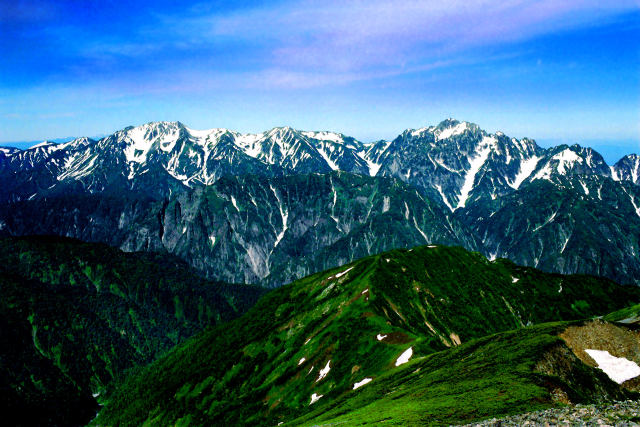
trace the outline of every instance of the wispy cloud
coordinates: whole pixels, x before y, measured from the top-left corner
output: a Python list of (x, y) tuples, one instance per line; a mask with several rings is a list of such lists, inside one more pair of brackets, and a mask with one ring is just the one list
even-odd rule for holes
[(415, 63), (474, 47), (519, 41), (549, 33), (602, 22), (622, 12), (638, 8), (638, 1), (622, 1), (607, 5), (600, 1), (588, 0), (559, 2), (555, 0), (510, 0), (499, 2), (484, 0), (422, 1), (375, 0), (327, 1), (306, 0), (308, 1), (280, 3), (277, 7), (266, 7), (220, 14), (216, 13), (189, 18), (189, 24), (182, 27), (191, 39), (204, 43), (222, 38), (240, 39), (249, 44), (263, 45), (270, 50), (273, 64), (281, 67), (325, 69), (339, 72), (376, 66), (396, 68), (407, 63)]
[(140, 26), (135, 35), (124, 40), (107, 37), (84, 44), (82, 50), (84, 57), (107, 70), (115, 70), (122, 66), (129, 68), (131, 59), (145, 59), (153, 74), (161, 67), (165, 74), (184, 68), (192, 69), (195, 75), (205, 70), (213, 81), (220, 75), (220, 68), (237, 68), (241, 85), (257, 81), (276, 87), (311, 87), (349, 82), (439, 68), (446, 64), (454, 64), (476, 54), (475, 50), (522, 41), (544, 35), (591, 25), (600, 25), (622, 13), (640, 8), (637, 0), (624, 0), (609, 4), (594, 0), (560, 1), (554, 0), (508, 0), (501, 2), (485, 0), (422, 1), (410, 0), (367, 0), (329, 1), (307, 0), (302, 2), (288, 1), (257, 7), (218, 11), (206, 5), (193, 6), (180, 15), (155, 15), (150, 24)]
[(637, 37), (640, 12), (639, 0), (622, 0), (606, 3), (601, 0), (401, 0), (284, 0), (245, 2), (221, 1), (179, 4), (167, 0), (88, 2), (42, 0), (16, 0), (0, 12), (0, 133), (31, 134), (35, 128), (55, 132), (63, 125), (88, 131), (66, 130), (59, 134), (94, 134), (112, 126), (162, 118), (188, 120), (189, 111), (209, 127), (212, 116), (220, 117), (220, 126), (232, 126), (233, 121), (257, 129), (305, 115), (303, 126), (326, 128), (352, 121), (371, 135), (371, 126), (396, 130), (399, 122), (415, 127), (430, 113), (437, 120), (448, 114), (497, 126), (503, 121), (521, 123), (522, 135), (535, 135), (533, 129), (547, 128), (549, 136), (564, 127), (575, 132), (612, 132), (599, 126), (597, 119), (617, 125), (616, 136), (637, 139), (638, 89), (639, 85)]

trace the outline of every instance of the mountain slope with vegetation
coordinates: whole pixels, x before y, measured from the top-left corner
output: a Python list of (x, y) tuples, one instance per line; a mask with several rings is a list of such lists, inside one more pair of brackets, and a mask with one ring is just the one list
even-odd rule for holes
[[(125, 253), (101, 244), (92, 244), (57, 237), (0, 238), (0, 318), (3, 323), (0, 376), (2, 400), (12, 403), (9, 413), (18, 413), (23, 420), (55, 425), (84, 424), (95, 416), (96, 404), (128, 370), (150, 362), (184, 340), (210, 326), (233, 319), (247, 311), (264, 292), (261, 288), (206, 281), (193, 273), (183, 262), (169, 255), (146, 253)], [(20, 407), (33, 409), (22, 413)]]
[[(381, 378), (389, 378), (406, 362), (460, 345), (464, 350), (437, 357), (457, 357), (477, 347), (473, 340), (486, 335), (548, 321), (586, 318), (618, 309), (640, 298), (640, 288), (620, 286), (609, 280), (588, 276), (562, 276), (516, 265), (506, 260), (489, 261), (481, 255), (460, 248), (430, 245), (408, 250), (396, 250), (365, 258), (339, 268), (315, 274), (273, 291), (265, 296), (244, 316), (222, 327), (208, 330), (181, 345), (128, 380), (109, 401), (96, 421), (97, 425), (139, 425), (147, 422), (155, 425), (268, 424), (294, 420), (317, 409), (315, 417), (357, 387), (369, 388)], [(524, 393), (552, 402), (544, 386), (531, 379), (527, 366), (515, 366), (513, 387), (526, 386)], [(514, 361), (529, 351), (545, 350), (558, 343), (556, 338), (533, 334), (512, 357)], [(504, 353), (518, 342), (515, 336), (529, 336), (526, 329), (494, 348), (489, 337), (485, 340), (487, 353), (498, 347)], [(615, 385), (606, 383), (613, 396), (622, 393)], [(478, 361), (478, 367), (496, 362), (491, 358)]]
[(488, 418), (528, 412), (560, 405), (623, 400), (640, 397), (640, 395), (617, 385), (601, 371), (582, 363), (559, 336), (568, 327), (583, 327), (582, 322), (556, 322), (543, 324), (475, 339), (456, 348), (419, 358), (377, 378), (365, 387), (343, 394), (331, 402), (299, 418), (287, 421), (284, 425), (360, 425), (381, 423), (404, 426), (449, 425), (476, 421)]

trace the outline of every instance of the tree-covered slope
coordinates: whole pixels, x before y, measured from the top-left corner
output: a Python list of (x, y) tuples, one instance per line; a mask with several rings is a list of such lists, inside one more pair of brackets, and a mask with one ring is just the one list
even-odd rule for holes
[[(127, 253), (99, 244), (91, 244), (57, 237), (0, 238), (0, 317), (3, 323), (0, 376), (2, 386), (2, 400), (13, 402), (11, 411), (27, 424), (37, 423), (66, 425), (88, 422), (95, 414), (95, 397), (109, 392), (114, 380), (119, 380), (128, 369), (151, 361), (185, 339), (209, 326), (233, 319), (248, 310), (264, 292), (261, 288), (207, 281), (195, 275), (185, 263), (169, 255), (146, 253)], [(31, 412), (21, 413), (19, 408), (37, 408), (30, 423)], [(65, 410), (57, 409), (63, 402)]]
[(567, 276), (547, 274), (531, 268), (519, 267), (506, 260), (491, 262), (479, 254), (453, 247), (424, 246), (409, 250), (396, 250), (365, 258), (339, 268), (312, 275), (267, 294), (244, 316), (220, 328), (210, 329), (181, 345), (128, 380), (116, 393), (99, 416), (97, 424), (207, 425), (270, 424), (292, 420), (333, 401), (364, 381), (393, 373), (402, 362), (446, 349), (488, 334), (523, 327), (530, 323), (583, 318), (612, 311), (640, 298), (640, 289), (633, 287), (622, 287), (608, 280), (589, 276)]
[[(12, 307), (12, 298), (6, 291), (8, 286), (20, 287), (21, 285), (3, 276), (0, 280), (0, 343), (0, 407), (5, 421), (17, 426), (77, 426), (84, 425), (94, 417), (99, 407), (90, 390), (79, 386), (65, 374), (55, 361), (39, 351), (33, 338), (33, 328), (28, 319), (29, 315), (28, 311), (16, 306)], [(51, 308), (60, 308), (55, 305)]]

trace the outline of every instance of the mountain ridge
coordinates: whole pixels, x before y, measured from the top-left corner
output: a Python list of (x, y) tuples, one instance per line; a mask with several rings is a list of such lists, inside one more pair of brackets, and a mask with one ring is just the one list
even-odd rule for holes
[[(99, 140), (84, 139), (0, 155), (0, 234), (55, 234), (108, 243), (126, 250), (169, 250), (212, 278), (234, 282), (262, 282), (272, 286), (382, 250), (425, 243), (461, 244), (491, 257), (510, 257), (522, 263), (557, 272), (602, 274), (624, 283), (639, 283), (640, 261), (628, 255), (640, 252), (640, 235), (634, 231), (640, 226), (640, 159), (631, 154), (610, 167), (594, 149), (565, 145), (544, 149), (531, 140), (510, 138), (500, 131), (490, 135), (475, 124), (448, 119), (435, 126), (407, 130), (393, 140), (364, 144), (340, 133), (300, 131), (283, 126), (258, 134), (241, 134), (224, 128), (194, 131), (178, 122), (156, 122), (122, 130)], [(554, 212), (559, 205), (558, 219), (568, 222), (556, 234), (545, 231), (559, 224), (538, 216), (540, 210)], [(569, 201), (588, 199), (591, 218), (572, 208)], [(548, 184), (553, 198), (538, 197), (536, 187)], [(303, 261), (296, 266), (273, 261), (282, 256)], [(343, 204), (359, 213), (355, 216), (339, 210)], [(229, 270), (227, 261), (239, 266), (237, 276)], [(625, 260), (623, 269), (616, 269), (615, 257)], [(507, 222), (521, 220), (524, 226), (515, 229)], [(571, 236), (565, 245), (554, 241)], [(458, 237), (453, 241), (444, 235), (451, 232)], [(509, 211), (519, 211), (519, 217), (509, 216)], [(499, 227), (512, 230), (506, 237)], [(593, 220), (608, 222), (593, 227)], [(514, 229), (521, 238), (515, 245)]]
[[(97, 164), (107, 164), (111, 175), (123, 175), (123, 184), (146, 173), (161, 174), (170, 188), (177, 186), (209, 185), (222, 176), (250, 173), (268, 176), (296, 173), (325, 173), (338, 170), (360, 174), (394, 176), (432, 194), (452, 211), (464, 207), (484, 185), (491, 187), (488, 191), (495, 197), (517, 190), (526, 180), (547, 179), (552, 175), (572, 173), (598, 174), (617, 180), (630, 180), (637, 185), (640, 178), (640, 159), (631, 153), (609, 166), (595, 150), (577, 145), (542, 148), (529, 138), (509, 138), (501, 131), (491, 134), (470, 122), (447, 119), (435, 126), (406, 130), (393, 140), (364, 143), (340, 133), (327, 131), (304, 131), (285, 126), (254, 134), (244, 134), (224, 128), (194, 130), (179, 122), (152, 122), (136, 127), (131, 126), (98, 140), (82, 137), (65, 143), (40, 145), (24, 150), (2, 152), (6, 169), (15, 163), (34, 168), (44, 161), (51, 175), (49, 184), (54, 186), (65, 180), (81, 180), (99, 169)], [(492, 182), (483, 185), (483, 179)], [(32, 196), (24, 193), (21, 198)]]
[[(505, 403), (550, 404), (553, 385), (567, 391), (575, 400), (590, 399), (604, 390), (615, 397), (625, 394), (601, 374), (593, 373), (572, 355), (570, 365), (576, 364), (576, 372), (590, 372), (594, 379), (566, 378), (547, 369), (546, 374), (533, 372), (537, 359), (561, 341), (546, 335), (540, 338), (534, 325), (543, 321), (581, 319), (625, 305), (640, 295), (637, 287), (623, 287), (596, 277), (549, 274), (501, 260), (494, 262), (458, 247), (431, 245), (385, 252), (303, 278), (269, 293), (244, 316), (224, 328), (211, 329), (180, 346), (127, 381), (101, 413), (95, 424), (142, 424), (151, 420), (158, 424), (227, 425), (273, 425), (281, 421), (299, 425), (307, 414), (321, 418), (345, 397), (368, 395), (375, 389), (375, 399), (400, 399), (405, 393), (386, 397), (397, 389), (414, 385), (422, 365), (426, 375), (435, 375), (438, 394), (448, 388), (447, 375), (437, 375), (447, 368), (436, 360), (428, 367), (419, 360), (431, 360), (428, 355), (439, 354), (446, 358), (459, 353), (462, 361), (473, 360), (460, 377), (483, 377), (486, 367), (496, 363), (504, 369), (527, 371), (516, 376), (528, 379), (514, 379), (513, 375), (482, 380), (470, 389), (490, 394), (519, 387), (528, 391), (506, 396)], [(401, 374), (411, 378), (387, 386), (389, 378)], [(504, 339), (492, 333), (514, 329), (520, 330)], [(553, 324), (542, 327), (543, 331), (563, 329), (563, 325)], [(526, 348), (518, 347), (524, 335), (532, 338)], [(474, 416), (459, 408), (456, 415), (466, 419)], [(497, 345), (502, 353), (497, 357), (488, 345)], [(498, 379), (498, 389), (483, 386)], [(345, 409), (331, 411), (332, 416), (344, 415)], [(417, 402), (432, 394), (422, 390)], [(489, 365), (487, 356), (496, 358)], [(511, 358), (523, 360), (506, 363)]]

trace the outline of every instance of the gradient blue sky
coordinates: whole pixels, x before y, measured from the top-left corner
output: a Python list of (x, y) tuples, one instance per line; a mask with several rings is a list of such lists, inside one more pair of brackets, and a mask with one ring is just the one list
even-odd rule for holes
[(312, 130), (337, 130), (365, 141), (394, 137), (404, 129), (434, 124), (449, 116), (475, 122), (488, 131), (502, 130), (510, 136), (535, 138), (543, 145), (576, 142), (598, 148), (610, 161), (627, 152), (640, 152), (640, 2), (562, 1), (555, 0), (351, 1), (304, 0), (300, 1), (211, 2), (53, 1), (17, 0), (0, 6), (0, 143), (107, 134), (124, 127), (159, 120), (178, 120), (195, 129), (226, 127), (248, 133), (283, 125)]

